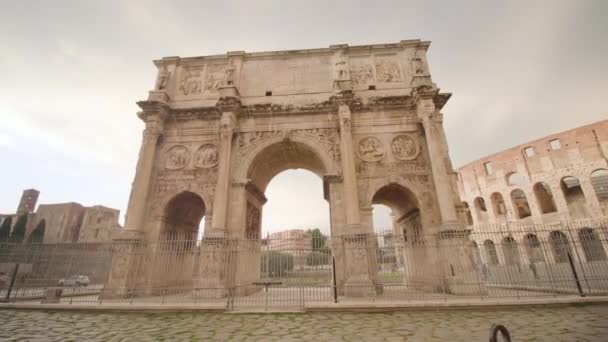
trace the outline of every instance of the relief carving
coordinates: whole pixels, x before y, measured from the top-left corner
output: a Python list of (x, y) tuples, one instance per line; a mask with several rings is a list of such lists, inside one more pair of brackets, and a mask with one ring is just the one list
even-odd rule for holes
[(184, 69), (184, 73), (181, 80), (180, 84), (179, 89), (184, 95), (188, 96), (193, 95), (197, 95), (201, 94), (201, 80), (202, 72), (200, 68), (195, 69)]
[(353, 82), (356, 87), (363, 87), (369, 84), (373, 83), (374, 79), (373, 69), (372, 65), (367, 64), (367, 65), (356, 66), (351, 68), (351, 73)]
[(335, 129), (304, 129), (302, 130), (297, 130), (292, 133), (295, 135), (299, 135), (304, 137), (311, 138), (319, 142), (326, 150), (331, 158), (335, 161), (339, 161), (340, 159), (339, 135)]
[[(214, 192), (217, 181), (217, 168), (210, 169), (179, 170), (175, 171), (159, 171), (156, 175), (152, 189), (152, 203), (150, 208), (150, 212), (157, 212), (162, 209), (168, 200), (166, 196), (173, 196), (183, 190), (188, 190), (200, 193), (205, 194), (206, 201), (212, 201)], [(206, 205), (210, 205), (210, 203), (205, 202)]]
[(194, 166), (198, 168), (210, 168), (214, 167), (218, 164), (219, 160), (218, 153), (218, 149), (216, 145), (212, 144), (204, 144), (195, 152), (194, 157)]
[(232, 65), (228, 65), (225, 70), (224, 78), (223, 83), (224, 86), (229, 86), (234, 84), (234, 77), (235, 67)]
[(423, 175), (427, 175), (429, 171), (426, 165), (421, 159), (411, 161), (404, 161), (385, 163), (359, 163), (357, 166), (357, 171), (362, 178), (377, 177), (381, 177), (385, 175), (398, 175), (402, 174)]
[(179, 145), (171, 148), (166, 152), (165, 164), (165, 168), (171, 170), (177, 170), (185, 167), (189, 161), (190, 154), (187, 148), (183, 146)]
[(417, 57), (412, 59), (412, 65), (414, 72), (415, 75), (420, 75), (425, 73), (424, 66), (422, 61), (421, 58), (420, 58)]
[(253, 132), (247, 132), (239, 134), (239, 151), (243, 154), (247, 149), (256, 145), (260, 142), (268, 138), (276, 136), (281, 135), (281, 131), (257, 131)]
[(207, 68), (206, 75), (205, 73), (204, 89), (206, 93), (217, 93), (219, 86), (221, 86), (224, 81), (226, 77), (226, 73), (227, 65), (208, 65)]
[(376, 64), (376, 75), (379, 82), (390, 83), (403, 82), (402, 78), (400, 68), (397, 62), (392, 61), (388, 60), (379, 60)]
[(258, 208), (251, 204), (252, 203), (247, 202), (246, 217), (246, 235), (250, 237), (257, 236), (260, 232), (260, 212)]
[(417, 143), (414, 138), (409, 135), (399, 135), (392, 140), (391, 147), (391, 151), (395, 158), (401, 160), (411, 160), (415, 159), (418, 155), (419, 151), (419, 147)]
[(341, 53), (338, 60), (335, 64), (335, 73), (336, 71), (335, 79), (338, 80), (346, 80), (350, 79), (349, 77), (349, 73), (347, 63), (343, 55)]
[(166, 66), (162, 66), (164, 67), (159, 71), (155, 87), (155, 90), (164, 90), (166, 87), (168, 79), (170, 75), (170, 74), (167, 70)]
[(358, 146), (358, 154), (361, 159), (367, 162), (376, 162), (382, 159), (385, 154), (385, 150), (384, 146), (380, 140), (375, 137), (369, 136), (360, 140)]
[(289, 104), (290, 105), (269, 104), (271, 103), (249, 105), (241, 107), (241, 112), (251, 116), (260, 115), (274, 115), (279, 114), (302, 113), (310, 113), (333, 112), (337, 109), (336, 105), (330, 101), (325, 101), (323, 102), (296, 106)]

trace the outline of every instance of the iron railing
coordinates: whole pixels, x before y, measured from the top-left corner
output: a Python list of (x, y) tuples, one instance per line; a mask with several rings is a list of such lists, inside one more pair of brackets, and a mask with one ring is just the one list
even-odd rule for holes
[[(495, 298), (509, 299), (608, 295), (608, 220), (581, 220), (546, 224), (510, 224), (467, 227), (450, 231), (434, 229), (393, 230), (353, 236), (316, 237), (306, 234), (290, 237), (204, 238), (198, 241), (194, 235), (167, 235), (156, 241), (118, 241), (103, 243), (66, 243), (62, 244), (0, 243), (0, 298), (9, 301), (40, 303), (47, 288), (62, 286), (61, 303), (98, 303), (217, 305), (230, 309), (279, 307), (300, 308), (316, 304), (356, 301), (454, 301)], [(86, 276), (88, 283), (79, 283), (74, 276)], [(115, 279), (128, 279), (120, 283)]]

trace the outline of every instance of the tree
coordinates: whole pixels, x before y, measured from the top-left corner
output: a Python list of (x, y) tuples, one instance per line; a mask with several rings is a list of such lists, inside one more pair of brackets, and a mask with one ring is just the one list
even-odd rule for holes
[(43, 240), (45, 232), (45, 221), (43, 218), (37, 225), (28, 238), (27, 242), (30, 243), (41, 243)]
[(9, 240), (12, 223), (12, 218), (13, 217), (9, 216), (3, 220), (1, 227), (0, 225), (0, 242), (5, 242)]
[(327, 238), (318, 228), (316, 228), (312, 230), (309, 230), (311, 234), (312, 244), (312, 250), (320, 252), (326, 250), (325, 244), (327, 239)]
[(26, 228), (27, 224), (28, 214), (26, 213), (19, 217), (16, 223), (10, 236), (11, 243), (12, 242), (21, 242), (24, 240), (25, 236)]

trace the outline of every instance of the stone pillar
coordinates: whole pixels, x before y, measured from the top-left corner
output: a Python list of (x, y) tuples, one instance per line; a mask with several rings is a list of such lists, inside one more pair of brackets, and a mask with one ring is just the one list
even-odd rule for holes
[(448, 230), (444, 230), (437, 235), (437, 245), (441, 254), (439, 260), (442, 260), (439, 273), (439, 279), (446, 280), (437, 284), (439, 290), (446, 291), (452, 294), (464, 294), (468, 295), (477, 294), (486, 294), (487, 290), (481, 279), (480, 273), (475, 264), (475, 251), (472, 242), (469, 238), (470, 230), (454, 228), (456, 229)]
[(350, 108), (345, 104), (340, 104), (338, 112), (340, 124), (341, 146), (341, 152), (343, 179), (346, 227), (349, 229), (360, 227), (360, 218), (358, 192), (356, 176), (354, 156), (351, 127), (351, 115)]
[(587, 214), (586, 217), (601, 217), (602, 213), (601, 206), (594, 188), (591, 182), (591, 179), (588, 173), (586, 176), (582, 174), (579, 179), (580, 185), (583, 192), (585, 198)]
[(218, 177), (215, 193), (212, 223), (213, 234), (225, 233), (226, 227), (227, 212), (228, 206), (228, 197), (230, 189), (230, 183), (231, 173), (230, 165), (232, 146), (232, 140), (236, 124), (236, 118), (233, 111), (223, 112), (220, 123), (220, 145), (219, 154)]
[(165, 118), (168, 116), (168, 107), (165, 103), (157, 101), (142, 101), (137, 103), (144, 111), (138, 113), (138, 117), (145, 122), (145, 126), (137, 164), (135, 177), (132, 186), (127, 212), (125, 227), (126, 230), (143, 231), (144, 227), (145, 210), (156, 156), (157, 143), (163, 131)]
[(420, 92), (416, 92), (417, 102), (417, 115), (422, 121), (426, 137), (427, 144), (431, 161), (431, 167), (436, 190), (441, 218), (443, 223), (456, 222), (458, 221), (455, 207), (456, 199), (451, 188), (451, 180), (448, 174), (446, 166), (446, 159), (450, 158), (444, 153), (443, 148), (440, 144), (443, 127), (441, 126), (442, 116), (436, 112), (432, 97), (433, 92)]
[[(377, 262), (376, 257), (377, 241), (371, 230), (371, 226), (361, 227), (360, 209), (352, 138), (351, 113), (348, 102), (352, 97), (352, 92), (342, 89), (338, 95), (338, 111), (341, 139), (340, 146), (342, 165), (342, 180), (345, 226), (340, 232), (340, 244), (331, 246), (336, 252), (337, 264), (342, 265), (344, 272), (344, 287), (340, 292), (349, 297), (373, 296), (382, 290), (377, 281)], [(350, 84), (349, 80), (341, 81)]]
[(107, 281), (102, 291), (99, 296), (102, 299), (120, 298), (131, 297), (143, 292), (146, 289), (137, 289), (138, 278), (140, 274), (141, 263), (145, 248), (143, 240), (142, 233), (137, 231), (125, 231), (122, 232), (120, 237), (113, 240), (112, 247), (112, 257), (110, 273)]

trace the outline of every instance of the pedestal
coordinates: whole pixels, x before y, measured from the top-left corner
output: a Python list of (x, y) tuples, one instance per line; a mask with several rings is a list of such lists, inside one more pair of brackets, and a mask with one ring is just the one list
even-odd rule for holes
[(100, 299), (121, 298), (135, 296), (138, 273), (142, 259), (144, 247), (144, 242), (141, 233), (136, 231), (126, 231), (121, 233), (120, 237), (113, 240), (111, 268), (109, 278), (99, 296)]
[(444, 279), (445, 291), (451, 294), (466, 295), (482, 295), (487, 293), (487, 289), (481, 278), (481, 274), (475, 264), (475, 253), (473, 245), (469, 238), (470, 230), (464, 229), (453, 229), (449, 230), (442, 230), (438, 235), (438, 244), (441, 267)]
[(377, 246), (374, 240), (375, 236), (366, 234), (353, 234), (340, 236), (342, 252), (345, 278), (343, 294), (347, 297), (372, 297), (382, 292), (382, 286), (376, 281), (377, 275), (376, 254)]
[(200, 254), (198, 262), (198, 273), (194, 281), (194, 298), (218, 298), (227, 297), (229, 290), (229, 272), (232, 258), (231, 243), (227, 238), (207, 238), (202, 241), (200, 247)]

